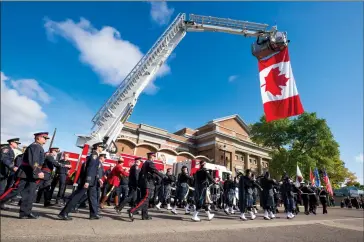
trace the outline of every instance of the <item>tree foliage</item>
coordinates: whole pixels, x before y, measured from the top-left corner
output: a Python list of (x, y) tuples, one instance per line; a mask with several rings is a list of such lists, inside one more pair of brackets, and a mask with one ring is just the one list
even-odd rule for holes
[(296, 166), (298, 164), (305, 178), (308, 180), (310, 168), (312, 172), (315, 167), (322, 171), (325, 168), (333, 187), (337, 187), (348, 178), (350, 174), (344, 163), (340, 158), (339, 145), (335, 140), (333, 135), (325, 120), (317, 117), (316, 113), (308, 113), (306, 112), (296, 118), (292, 119), (283, 119), (270, 122), (266, 122), (265, 116), (261, 117), (260, 121), (250, 126), (251, 130), (251, 139), (256, 143), (272, 149), (271, 153), (272, 159), (270, 163), (270, 172), (275, 178), (279, 179), (285, 170), (291, 177), (296, 176)]

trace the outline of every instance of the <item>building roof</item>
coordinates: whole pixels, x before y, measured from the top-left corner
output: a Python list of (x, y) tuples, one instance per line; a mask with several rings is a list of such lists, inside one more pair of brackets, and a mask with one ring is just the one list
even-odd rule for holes
[(250, 134), (250, 130), (248, 125), (246, 123), (238, 114), (233, 114), (235, 115), (232, 115), (216, 119), (213, 120), (207, 123), (216, 123), (231, 119), (236, 119), (239, 124), (243, 127), (248, 134)]

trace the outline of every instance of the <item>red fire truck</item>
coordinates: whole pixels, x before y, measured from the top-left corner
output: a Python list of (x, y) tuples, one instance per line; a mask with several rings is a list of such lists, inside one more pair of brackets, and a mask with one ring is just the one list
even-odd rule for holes
[[(80, 154), (65, 151), (62, 155), (61, 154), (62, 159), (65, 153), (69, 154), (69, 159), (71, 163), (72, 168), (69, 171), (68, 176), (69, 180), (68, 183), (72, 183), (76, 170), (79, 157)], [(138, 156), (131, 155), (125, 154), (119, 154), (123, 157), (124, 161), (123, 165), (127, 170), (127, 172), (134, 163), (134, 159), (138, 157)], [(166, 170), (166, 166), (163, 162), (158, 160), (154, 160), (155, 167), (160, 171), (164, 172)], [(105, 163), (103, 164), (105, 170), (108, 170), (113, 163), (114, 166), (117, 162), (118, 161), (111, 159), (106, 159)], [(142, 158), (142, 162), (143, 161), (147, 160), (144, 158)], [(141, 168), (142, 164), (141, 162), (140, 166)], [(81, 167), (81, 164), (78, 166)]]

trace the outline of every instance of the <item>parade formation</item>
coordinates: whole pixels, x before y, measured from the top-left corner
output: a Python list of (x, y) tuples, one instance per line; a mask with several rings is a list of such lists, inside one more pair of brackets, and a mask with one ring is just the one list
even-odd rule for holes
[[(72, 220), (72, 213), (78, 213), (80, 208), (89, 208), (89, 220), (98, 220), (103, 219), (105, 208), (113, 206), (112, 214), (119, 216), (126, 213), (132, 223), (138, 215), (143, 220), (153, 220), (148, 209), (168, 211), (177, 218), (182, 211), (194, 222), (201, 222), (201, 213), (206, 213), (207, 220), (220, 219), (215, 213), (220, 211), (231, 217), (237, 213), (240, 221), (256, 220), (259, 209), (264, 220), (275, 220), (278, 213), (283, 213), (285, 219), (291, 220), (298, 216), (310, 216), (319, 213), (328, 214), (328, 207), (334, 205), (334, 196), (328, 176), (324, 177), (326, 187), (319, 185), (310, 177), (310, 182), (305, 182), (301, 179), (292, 176), (283, 171), (279, 178), (272, 177), (268, 169), (257, 172), (250, 169), (230, 171), (225, 164), (213, 164), (224, 168), (215, 170), (211, 169), (211, 164), (204, 160), (188, 161), (176, 162), (173, 168), (159, 167), (155, 161), (157, 156), (155, 152), (145, 152), (142, 157), (133, 157), (134, 161), (126, 163), (115, 142), (136, 104), (139, 96), (150, 82), (171, 53), (188, 32), (219, 32), (257, 38), (251, 47), (252, 54), (258, 61), (260, 87), (266, 120), (269, 122), (302, 114), (304, 110), (299, 97), (292, 71), (288, 48), (287, 33), (278, 31), (276, 26), (268, 30), (268, 25), (243, 21), (202, 16), (191, 14), (187, 20), (185, 14), (179, 14), (147, 53), (136, 65), (114, 93), (100, 109), (92, 120), (94, 125), (88, 135), (78, 135), (76, 146), (83, 150), (77, 156), (77, 165), (70, 160), (71, 152), (63, 151), (49, 143), (48, 152), (43, 148), (51, 137), (47, 131), (34, 133), (34, 142), (20, 150), (18, 146), (21, 142), (20, 138), (13, 138), (1, 145), (0, 170), (0, 210), (8, 210), (9, 203), (19, 198), (19, 219), (36, 219), (40, 217), (33, 209), (33, 203), (42, 203), (44, 207), (62, 206), (57, 214), (58, 220), (68, 221)], [(347, 207), (364, 208), (364, 198), (360, 197), (344, 202)], [(272, 90), (272, 84), (279, 77), (285, 88)], [(322, 211), (317, 210), (321, 203)], [(299, 210), (302, 205), (305, 211)]]
[[(49, 138), (48, 132), (34, 133), (35, 141), (25, 149), (24, 153), (14, 157), (14, 151), (20, 142), (18, 138), (8, 140), (8, 144), (2, 145), (1, 152), (1, 187), (4, 188), (11, 183), (9, 188), (3, 191), (0, 197), (1, 210), (7, 210), (6, 203), (17, 196), (21, 196), (19, 215), (20, 219), (35, 219), (39, 218), (32, 210), (34, 200), (39, 203), (44, 193), (44, 206), (46, 207), (61, 203), (65, 204), (58, 216), (60, 220), (71, 220), (70, 213), (77, 212), (78, 208), (88, 202), (90, 219), (100, 219), (100, 209), (105, 208), (105, 203), (111, 204), (114, 200), (115, 213), (120, 214), (127, 204), (131, 207), (126, 211), (132, 222), (140, 210), (143, 221), (153, 219), (148, 213), (148, 209), (153, 207), (159, 210), (163, 207), (177, 215), (177, 208), (183, 208), (186, 214), (192, 213), (191, 220), (200, 222), (199, 213), (204, 210), (209, 221), (215, 217), (212, 212), (221, 209), (228, 215), (240, 212), (240, 220), (256, 219), (258, 197), (259, 207), (263, 209), (265, 220), (272, 220), (279, 211), (278, 207), (282, 202), (287, 219), (293, 219), (299, 212), (299, 204), (304, 205), (304, 214), (316, 214), (318, 202), (322, 205), (322, 214), (328, 214), (327, 207), (331, 202), (331, 198), (325, 188), (311, 186), (302, 182), (298, 188), (288, 174), (284, 174), (279, 182), (271, 178), (269, 172), (257, 177), (250, 170), (246, 170), (244, 174), (240, 172), (234, 178), (229, 174), (225, 181), (212, 176), (211, 171), (205, 168), (206, 161), (200, 161), (200, 168), (192, 176), (186, 166), (182, 167), (177, 176), (173, 175), (170, 168), (164, 173), (156, 169), (154, 163), (155, 153), (148, 153), (146, 162), (142, 162), (142, 158), (138, 157), (128, 172), (123, 167), (123, 158), (119, 159), (117, 165), (105, 172), (103, 167), (106, 157), (103, 143), (97, 143), (93, 145), (91, 154), (87, 157), (81, 168), (80, 178), (77, 187), (70, 196), (65, 196), (65, 180), (66, 172), (70, 167), (67, 155), (60, 157), (58, 148), (51, 147), (49, 152), (44, 152), (43, 146)], [(51, 203), (53, 193), (59, 181), (59, 188), (55, 204)], [(362, 197), (357, 203), (353, 202), (354, 206), (363, 207), (364, 201)], [(16, 162), (22, 156), (22, 163)], [(15, 180), (12, 174), (15, 171)]]

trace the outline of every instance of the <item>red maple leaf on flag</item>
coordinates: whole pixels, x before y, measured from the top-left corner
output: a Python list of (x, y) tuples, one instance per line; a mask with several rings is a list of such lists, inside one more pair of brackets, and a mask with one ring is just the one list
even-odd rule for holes
[(285, 86), (289, 79), (285, 77), (285, 74), (280, 74), (279, 66), (275, 68), (272, 68), (269, 73), (265, 78), (266, 83), (262, 85), (262, 87), (265, 86), (265, 90), (266, 92), (268, 91), (273, 95), (275, 96), (282, 95), (282, 90), (280, 86)]

